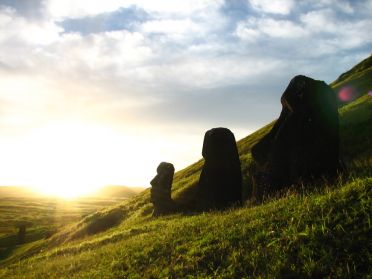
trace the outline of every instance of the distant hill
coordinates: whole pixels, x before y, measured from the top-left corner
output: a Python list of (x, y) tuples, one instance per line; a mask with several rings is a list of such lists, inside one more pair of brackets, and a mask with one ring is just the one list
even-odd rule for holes
[[(348, 172), (332, 185), (315, 185), (316, 190), (290, 191), (284, 196), (270, 200), (260, 206), (248, 202), (240, 208), (189, 215), (178, 214), (154, 218), (149, 189), (119, 204), (94, 213), (61, 229), (48, 239), (34, 243), (32, 248), (22, 245), (20, 254), (0, 270), (0, 278), (22, 278), (26, 273), (28, 278), (140, 278), (185, 278), (189, 277), (208, 278), (369, 278), (372, 273), (371, 253), (372, 249), (370, 216), (372, 211), (372, 97), (367, 94), (372, 87), (369, 57), (342, 75), (331, 84), (338, 94), (343, 87), (352, 85), (358, 97), (343, 103), (339, 110), (340, 118), (341, 148), (345, 155)], [(180, 201), (189, 199), (195, 190), (203, 164), (201, 160), (175, 174), (172, 190), (173, 198)], [(275, 121), (237, 142), (241, 162), (245, 195), (248, 196), (251, 188), (251, 176), (252, 164), (251, 147), (267, 133)]]
[(26, 197), (33, 196), (37, 195), (37, 193), (28, 187), (14, 186), (0, 186), (0, 197)]
[[(145, 189), (144, 187), (131, 187), (115, 185), (109, 185), (98, 189), (98, 190), (77, 198), (98, 198), (107, 199), (111, 198), (122, 199), (126, 199), (132, 197)], [(18, 197), (16, 198), (25, 197), (36, 197), (41, 196), (46, 197), (46, 196), (29, 187), (15, 186), (0, 186), (0, 198), (9, 197)], [(52, 195), (53, 198), (59, 198)]]

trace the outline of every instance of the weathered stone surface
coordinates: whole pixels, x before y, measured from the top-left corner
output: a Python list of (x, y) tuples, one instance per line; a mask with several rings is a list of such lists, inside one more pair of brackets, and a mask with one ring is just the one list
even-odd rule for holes
[(206, 132), (204, 139), (202, 154), (205, 160), (205, 162), (200, 177), (197, 194), (199, 199), (204, 206), (208, 208), (223, 208), (241, 202), (242, 198), (242, 181), (240, 161), (234, 135), (228, 128), (215, 128)]
[(281, 97), (282, 111), (272, 130), (257, 143), (252, 149), (252, 155), (259, 167), (260, 172), (255, 177), (258, 192), (268, 192), (278, 190), (285, 186), (302, 182), (306, 183), (322, 177), (335, 175), (340, 166), (339, 157), (339, 121), (336, 95), (326, 83), (300, 75), (293, 78)]
[(151, 201), (154, 206), (154, 214), (157, 215), (166, 213), (170, 212), (173, 208), (173, 202), (171, 198), (171, 190), (173, 179), (175, 169), (172, 163), (163, 162), (159, 164), (157, 170), (157, 174), (154, 178), (150, 183), (152, 185), (151, 192)]

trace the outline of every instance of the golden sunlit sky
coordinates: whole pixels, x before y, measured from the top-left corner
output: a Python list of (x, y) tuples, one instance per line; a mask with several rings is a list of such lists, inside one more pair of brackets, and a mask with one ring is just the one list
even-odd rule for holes
[(240, 139), (277, 117), (280, 111), (280, 96), (293, 75), (302, 74), (329, 82), (371, 53), (372, 1), (346, 1), (326, 0), (322, 1), (266, 0), (175, 0), (171, 1), (123, 0), (90, 1), (85, 0), (0, 0), (0, 185), (19, 185), (36, 187), (45, 193), (69, 196), (82, 194), (107, 184), (148, 187), (160, 161), (172, 162), (178, 171), (200, 158), (204, 131), (214, 127), (228, 127)]

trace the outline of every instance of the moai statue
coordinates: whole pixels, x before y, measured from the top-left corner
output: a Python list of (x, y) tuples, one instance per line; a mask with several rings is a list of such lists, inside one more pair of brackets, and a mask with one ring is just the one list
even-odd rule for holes
[(215, 128), (206, 132), (205, 134), (202, 152), (205, 162), (200, 177), (198, 186), (197, 197), (200, 201), (203, 208), (211, 208), (222, 209), (235, 204), (241, 203), (242, 199), (242, 183), (241, 166), (234, 134), (228, 128)]
[(171, 190), (175, 168), (171, 163), (161, 162), (157, 169), (157, 174), (154, 178), (150, 183), (152, 185), (151, 192), (151, 201), (154, 206), (154, 215), (159, 215), (168, 213), (172, 211), (174, 207), (173, 202), (171, 198)]
[(339, 140), (339, 121), (337, 101), (336, 95), (330, 87), (322, 81), (312, 79), (308, 77), (299, 75), (292, 79), (281, 97), (282, 109), (280, 116), (271, 131), (252, 147), (252, 155), (260, 170), (255, 177), (256, 191), (261, 195), (279, 190), (286, 186), (295, 184), (311, 182), (322, 177), (328, 177), (336, 175), (340, 167)]

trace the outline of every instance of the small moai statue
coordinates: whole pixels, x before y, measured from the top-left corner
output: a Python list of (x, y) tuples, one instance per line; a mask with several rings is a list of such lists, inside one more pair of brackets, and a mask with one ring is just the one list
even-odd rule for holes
[(154, 215), (159, 215), (169, 213), (174, 209), (174, 204), (171, 198), (171, 191), (174, 173), (176, 171), (172, 163), (163, 162), (159, 164), (157, 170), (157, 174), (150, 183), (152, 187), (151, 190), (151, 201), (154, 206)]

